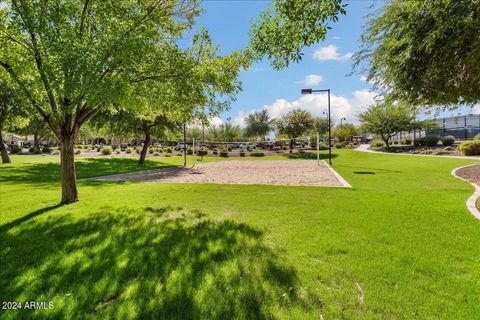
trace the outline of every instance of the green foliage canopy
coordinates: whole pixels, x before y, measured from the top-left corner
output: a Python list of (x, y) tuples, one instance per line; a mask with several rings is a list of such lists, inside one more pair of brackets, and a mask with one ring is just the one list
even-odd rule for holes
[(368, 74), (368, 79), (384, 90), (391, 99), (405, 101), (419, 106), (426, 105), (453, 105), (462, 104), (472, 105), (480, 102), (480, 4), (478, 0), (453, 1), (449, 0), (428, 1), (418, 0), (405, 1), (401, 0), (388, 1), (380, 10), (370, 16), (370, 20), (361, 38), (362, 48), (354, 57), (356, 67), (364, 66)]
[(360, 122), (364, 131), (370, 133), (377, 135), (384, 141), (387, 146), (390, 146), (390, 139), (397, 134), (403, 131), (411, 131), (414, 127), (414, 114), (407, 108), (403, 106), (396, 106), (386, 103), (382, 103), (370, 107), (364, 112), (359, 115)]
[(269, 9), (262, 13), (259, 19), (253, 21), (250, 33), (250, 43), (249, 48), (253, 54), (257, 59), (265, 56), (272, 61), (272, 66), (276, 69), (280, 69), (288, 67), (290, 61), (299, 62), (302, 58), (301, 49), (325, 39), (329, 22), (337, 22), (339, 14), (346, 14), (345, 7), (341, 0), (274, 0)]
[(312, 128), (314, 123), (312, 115), (307, 111), (299, 109), (294, 109), (276, 120), (276, 124), (278, 132), (287, 136), (292, 139), (297, 138), (304, 134)]
[(245, 134), (250, 137), (259, 137), (263, 138), (272, 130), (273, 126), (273, 121), (270, 117), (268, 111), (264, 109), (265, 110), (258, 111), (250, 114), (246, 117), (245, 122), (246, 127), (245, 128)]

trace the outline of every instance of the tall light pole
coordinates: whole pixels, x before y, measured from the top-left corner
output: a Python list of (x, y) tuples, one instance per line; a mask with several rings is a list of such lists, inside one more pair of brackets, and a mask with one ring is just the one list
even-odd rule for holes
[(332, 159), (331, 140), (331, 117), (330, 98), (330, 89), (322, 89), (318, 90), (308, 89), (302, 89), (301, 92), (302, 95), (310, 94), (318, 92), (327, 92), (328, 94), (328, 140), (329, 160), (329, 165), (332, 165)]
[(346, 120), (346, 117), (342, 117), (340, 120), (340, 125), (341, 129), (343, 126), (343, 120), (347, 121)]

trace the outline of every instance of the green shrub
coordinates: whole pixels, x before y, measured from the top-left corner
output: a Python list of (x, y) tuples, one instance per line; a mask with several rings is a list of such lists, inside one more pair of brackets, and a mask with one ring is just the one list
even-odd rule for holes
[(14, 146), (10, 147), (10, 153), (15, 154), (22, 153), (22, 148), (21, 148), (18, 146)]
[(250, 156), (255, 157), (263, 157), (264, 155), (264, 153), (260, 151), (254, 151), (250, 153)]
[(132, 153), (132, 149), (129, 147), (128, 147), (125, 152), (128, 154), (131, 154)]
[[(327, 144), (323, 142), (320, 142), (318, 147), (320, 151), (321, 150), (327, 150), (328, 148)], [(283, 149), (286, 150), (286, 148)]]
[(140, 154), (142, 150), (142, 147), (138, 146), (135, 148), (136, 153)]
[(338, 149), (340, 149), (344, 147), (345, 145), (342, 143), (338, 142), (334, 144), (334, 147)]
[(51, 151), (51, 155), (59, 155), (60, 154), (60, 150), (56, 149)]
[(250, 146), (247, 146), (247, 151), (250, 152), (254, 149)]
[(480, 140), (480, 133), (478, 134), (474, 137), (474, 140)]
[(53, 155), (52, 150), (49, 146), (44, 146), (41, 151), (43, 152), (41, 153), (52, 153)]
[(441, 140), (443, 145), (445, 146), (449, 146), (453, 145), (455, 141), (455, 137), (450, 135), (448, 135), (441, 138)]
[(427, 147), (435, 147), (438, 143), (440, 139), (439, 136), (435, 135), (428, 135), (424, 137), (424, 142)]
[(243, 149), (242, 151), (241, 149), (240, 154), (241, 157), (245, 157), (246, 155), (245, 151)]
[(404, 138), (406, 146), (407, 145), (411, 145), (413, 140), (413, 139), (409, 136)]
[(215, 149), (211, 152), (215, 155), (219, 154), (218, 153), (218, 150), (216, 149)]
[(370, 146), (375, 147), (383, 147), (385, 145), (384, 141), (377, 139), (374, 140), (370, 142)]
[(204, 148), (199, 149), (197, 152), (198, 155), (201, 156), (206, 156), (208, 153), (208, 148), (202, 147)]
[(160, 156), (160, 153), (156, 152), (152, 155), (155, 156)]
[(228, 149), (221, 149), (220, 152), (220, 156), (223, 157), (228, 157)]
[(41, 149), (40, 148), (36, 148), (33, 146), (29, 148), (29, 151), (30, 153), (39, 154), (41, 153)]
[(165, 154), (165, 157), (171, 157), (171, 154)]
[(75, 149), (74, 152), (75, 155), (80, 155), (82, 152), (82, 150), (80, 149)]
[(166, 150), (166, 152), (171, 154), (173, 151), (171, 147), (167, 147)]
[(154, 153), (154, 149), (152, 148), (148, 148), (148, 152), (149, 154), (153, 154)]
[(187, 154), (189, 155), (193, 155), (193, 149), (191, 148), (187, 148)]
[(399, 143), (399, 141), (398, 140), (394, 140), (393, 143), (394, 145), (398, 145)]
[(466, 141), (462, 143), (458, 146), (458, 149), (462, 154), (467, 155), (480, 155), (480, 140), (474, 140), (472, 141)]
[(113, 151), (111, 146), (107, 145), (105, 145), (105, 147), (104, 145), (100, 151), (102, 155), (111, 155)]
[(230, 147), (229, 146), (227, 150), (230, 152), (232, 151), (232, 148)]
[(115, 152), (115, 154), (120, 154), (121, 152), (121, 150), (120, 149), (116, 149)]

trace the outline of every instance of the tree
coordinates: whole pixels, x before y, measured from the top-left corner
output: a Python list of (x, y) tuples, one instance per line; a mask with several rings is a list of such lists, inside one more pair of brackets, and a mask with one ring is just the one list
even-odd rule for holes
[(412, 130), (418, 124), (414, 124), (415, 119), (413, 113), (407, 108), (403, 106), (396, 106), (386, 103), (382, 103), (368, 108), (367, 110), (359, 115), (359, 118), (363, 131), (378, 135), (385, 143), (387, 147), (389, 147), (391, 138), (401, 132)]
[(18, 92), (4, 79), (5, 73), (0, 72), (0, 89), (0, 151), (2, 159), (2, 163), (11, 163), (11, 161), (2, 135), (4, 129), (9, 128), (21, 127), (25, 125), (25, 120), (22, 105), (24, 102)]
[(328, 118), (314, 118), (313, 123), (313, 129), (314, 133), (320, 133), (320, 135), (322, 135), (328, 132), (328, 128), (329, 126), (328, 122)]
[(244, 130), (239, 126), (228, 122), (223, 124), (210, 126), (207, 132), (207, 140), (211, 140), (229, 142), (233, 142), (238, 141), (243, 139), (244, 134)]
[(62, 191), (61, 203), (71, 203), (78, 200), (74, 159), (74, 142), (82, 126), (96, 114), (116, 103), (120, 103), (136, 108), (138, 104), (124, 103), (136, 95), (132, 91), (131, 83), (169, 80), (177, 75), (175, 67), (182, 55), (172, 42), (191, 26), (199, 11), (197, 0), (133, 1), (102, 1), (64, 2), (39, 0), (23, 1), (8, 1), (9, 7), (0, 9), (0, 47), (9, 49), (0, 51), (0, 65), (28, 98), (31, 104), (48, 124), (60, 143)]
[(267, 135), (273, 128), (273, 121), (269, 115), (268, 110), (262, 110), (249, 114), (245, 120), (245, 134), (249, 137), (260, 137), (265, 140)]
[(432, 105), (454, 106), (461, 104), (473, 105), (480, 102), (480, 6), (477, 0), (452, 1), (448, 0), (429, 1), (415, 0), (410, 1), (394, 0), (388, 2), (379, 10), (373, 14), (361, 38), (362, 48), (354, 57), (356, 69), (360, 68), (368, 73), (368, 79), (384, 90), (392, 101), (397, 100), (406, 101), (416, 106)]
[(359, 133), (358, 132), (357, 128), (352, 124), (346, 123), (341, 126), (338, 127), (334, 127), (332, 131), (332, 136), (336, 138), (341, 142), (348, 142), (352, 137), (357, 135)]
[(287, 136), (292, 139), (290, 145), (290, 149), (293, 149), (293, 140), (299, 137), (305, 133), (313, 127), (313, 119), (311, 114), (307, 111), (299, 109), (294, 109), (286, 114), (280, 118), (276, 120), (276, 124), (278, 132)]
[(32, 113), (27, 117), (28, 124), (25, 126), (12, 128), (12, 131), (18, 134), (25, 135), (33, 135), (33, 142), (34, 142), (33, 146), (35, 151), (40, 152), (40, 141), (41, 141), (48, 137), (51, 137), (52, 133), (51, 129), (45, 121), (39, 117), (38, 113)]
[(256, 59), (260, 59), (265, 56), (272, 61), (272, 64), (275, 69), (280, 69), (288, 67), (290, 61), (299, 62), (302, 58), (301, 49), (325, 39), (329, 22), (337, 22), (339, 14), (346, 14), (345, 7), (347, 6), (340, 0), (274, 0), (272, 5), (264, 12), (261, 15), (259, 19), (253, 21), (250, 32), (250, 40), (249, 51)]

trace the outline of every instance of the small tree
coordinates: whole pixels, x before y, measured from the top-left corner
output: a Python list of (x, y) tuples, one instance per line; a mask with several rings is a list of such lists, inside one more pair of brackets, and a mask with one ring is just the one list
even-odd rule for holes
[[(0, 83), (0, 151), (2, 159), (2, 163), (11, 163), (11, 162), (2, 134), (4, 129), (9, 129), (23, 127), (26, 123), (22, 107), (23, 102), (18, 92), (5, 80), (1, 78)], [(0, 71), (0, 77), (5, 75)]]
[(312, 115), (307, 111), (299, 109), (294, 109), (286, 114), (280, 118), (276, 120), (276, 124), (278, 132), (287, 136), (291, 139), (290, 145), (290, 149), (293, 149), (293, 140), (301, 136), (313, 127), (313, 123), (314, 123)]
[(390, 139), (397, 134), (404, 131), (410, 131), (414, 126), (414, 117), (411, 111), (407, 108), (403, 106), (396, 106), (386, 103), (382, 103), (368, 108), (367, 110), (359, 115), (360, 122), (364, 131), (367, 132), (378, 135), (385, 143), (388, 148), (390, 145)]
[(272, 120), (269, 115), (268, 110), (262, 110), (249, 114), (245, 120), (245, 134), (249, 137), (259, 137), (265, 140), (265, 138), (270, 131), (273, 129)]
[(332, 136), (336, 138), (341, 142), (348, 142), (352, 137), (357, 135), (358, 133), (358, 129), (354, 126), (356, 125), (346, 123), (341, 126), (340, 126), (333, 128), (332, 132)]

